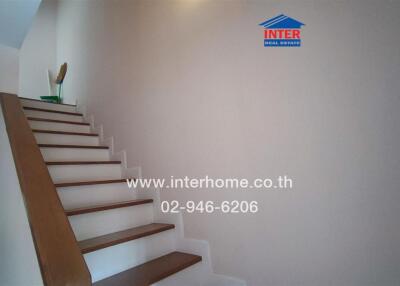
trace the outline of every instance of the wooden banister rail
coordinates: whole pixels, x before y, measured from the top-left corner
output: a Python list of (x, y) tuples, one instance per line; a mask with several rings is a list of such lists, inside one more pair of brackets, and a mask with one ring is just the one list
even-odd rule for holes
[(91, 285), (91, 276), (80, 250), (51, 178), (24, 113), (18, 97), (12, 94), (0, 93), (0, 101), (16, 168), (33, 239), (44, 284), (48, 286), (76, 286)]

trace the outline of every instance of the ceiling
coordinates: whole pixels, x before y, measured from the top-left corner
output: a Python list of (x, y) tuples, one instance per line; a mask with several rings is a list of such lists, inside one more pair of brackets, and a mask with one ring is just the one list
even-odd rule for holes
[(41, 1), (42, 0), (0, 0), (0, 44), (19, 49), (20, 48), (32, 22)]

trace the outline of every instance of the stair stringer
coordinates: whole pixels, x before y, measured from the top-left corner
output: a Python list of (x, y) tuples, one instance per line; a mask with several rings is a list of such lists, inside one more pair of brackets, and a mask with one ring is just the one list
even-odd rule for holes
[[(153, 207), (154, 217), (154, 221), (162, 223), (170, 223), (175, 225), (175, 247), (177, 251), (187, 252), (202, 256), (202, 262), (151, 285), (156, 286), (175, 286), (179, 285), (192, 286), (246, 286), (246, 281), (233, 277), (214, 273), (213, 270), (209, 244), (207, 241), (184, 237), (184, 227), (183, 218), (181, 213), (175, 214), (161, 212), (161, 197), (159, 188), (154, 189), (143, 189), (132, 190), (137, 192), (137, 198), (152, 198), (154, 201)], [(114, 147), (114, 136), (104, 138), (103, 124), (95, 125), (94, 115), (87, 116), (85, 107), (78, 106), (78, 110), (83, 114), (85, 119), (89, 122), (92, 130), (99, 134), (100, 145), (101, 144), (109, 147), (111, 160), (121, 160), (122, 178), (142, 178), (142, 172), (141, 167), (128, 167), (126, 150), (121, 150), (117, 152)]]

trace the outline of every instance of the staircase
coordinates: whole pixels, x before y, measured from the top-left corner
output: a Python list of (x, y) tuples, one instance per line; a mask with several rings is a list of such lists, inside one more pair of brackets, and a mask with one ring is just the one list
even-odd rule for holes
[(80, 249), (92, 276), (93, 285), (102, 286), (116, 285), (121, 286), (138, 286), (154, 284), (164, 285), (198, 285), (187, 281), (188, 275), (169, 281), (164, 279), (183, 270), (190, 274), (190, 269), (202, 263), (202, 256), (177, 251), (176, 225), (170, 223), (158, 222), (153, 198), (141, 195), (127, 186), (120, 160), (112, 160), (109, 147), (102, 145), (99, 134), (93, 132), (93, 126), (85, 121), (83, 114), (79, 113), (75, 105), (57, 104), (28, 99), (20, 99), (23, 109), (38, 145), (74, 233)]

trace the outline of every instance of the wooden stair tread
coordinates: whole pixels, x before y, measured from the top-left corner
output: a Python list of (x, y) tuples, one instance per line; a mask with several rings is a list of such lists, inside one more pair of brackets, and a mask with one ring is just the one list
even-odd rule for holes
[(140, 265), (117, 274), (94, 283), (93, 286), (148, 286), (159, 281), (184, 269), (201, 261), (202, 260), (201, 256), (194, 255), (180, 252), (173, 252), (155, 259)]
[(98, 136), (98, 134), (94, 133), (86, 133), (76, 132), (58, 131), (47, 130), (37, 129), (32, 129), (32, 132), (37, 133), (45, 133), (52, 134), (69, 135), (87, 136)]
[(89, 239), (84, 240), (77, 242), (83, 254), (91, 252), (108, 247), (118, 244), (133, 240), (172, 229), (175, 227), (173, 224), (152, 223), (145, 225), (141, 226), (100, 236)]
[(121, 161), (49, 161), (45, 162), (47, 166), (58, 165), (85, 165), (104, 164), (121, 164)]
[(109, 147), (107, 146), (100, 146), (82, 145), (73, 145), (55, 144), (39, 144), (37, 145), (41, 148), (75, 148), (92, 149), (109, 149)]
[(107, 180), (91, 181), (75, 182), (63, 183), (59, 183), (55, 184), (55, 186), (56, 188), (63, 187), (82, 186), (87, 185), (106, 184), (117, 183), (121, 183), (126, 182), (127, 179), (114, 179), (112, 180)]
[(120, 208), (127, 207), (144, 204), (152, 203), (154, 201), (151, 199), (136, 199), (138, 200), (133, 200), (127, 201), (108, 204), (104, 204), (98, 205), (79, 208), (68, 210), (65, 211), (66, 215), (69, 216), (77, 215), (95, 212), (108, 210)]
[(63, 120), (49, 119), (45, 118), (33, 117), (27, 117), (28, 120), (33, 121), (49, 122), (56, 123), (72, 124), (77, 125), (83, 125), (90, 126), (90, 123), (82, 122), (67, 121)]
[(38, 111), (54, 113), (64, 114), (68, 115), (79, 116), (83, 116), (83, 114), (81, 113), (72, 112), (62, 111), (48, 109), (40, 108), (33, 107), (23, 106), (23, 109), (27, 110)]
[(19, 97), (18, 95), (19, 100), (20, 99), (34, 101), (45, 103), (53, 104), (58, 105), (63, 105), (76, 107), (76, 105), (72, 104), (61, 103), (49, 102), (43, 100), (30, 98), (23, 97)]

